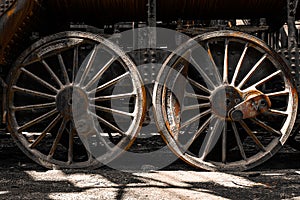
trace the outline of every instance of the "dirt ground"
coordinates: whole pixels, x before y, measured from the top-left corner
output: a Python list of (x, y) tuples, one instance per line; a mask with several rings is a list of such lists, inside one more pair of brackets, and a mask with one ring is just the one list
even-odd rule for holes
[(300, 152), (288, 149), (284, 149), (277, 153), (273, 158), (262, 165), (250, 171), (237, 173), (231, 173), (209, 172), (195, 169), (178, 160), (172, 164), (160, 170), (147, 172), (139, 171), (119, 171), (106, 167), (95, 170), (47, 170), (34, 163), (29, 159), (13, 145), (9, 145), (0, 149), (0, 169), (1, 173), (0, 182), (0, 199), (68, 199), (72, 200), (81, 199), (89, 199), (128, 200), (141, 199), (145, 200), (149, 199), (154, 200), (159, 199), (163, 200), (172, 199), (268, 199), (300, 199)]

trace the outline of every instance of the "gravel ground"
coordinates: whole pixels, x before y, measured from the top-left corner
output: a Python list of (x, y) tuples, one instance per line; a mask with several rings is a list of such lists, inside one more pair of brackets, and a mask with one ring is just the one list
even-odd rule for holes
[(250, 171), (238, 173), (231, 173), (209, 172), (193, 169), (182, 162), (178, 160), (169, 166), (163, 169), (149, 172), (137, 171), (119, 171), (106, 167), (91, 171), (83, 170), (47, 170), (34, 163), (29, 159), (13, 145), (0, 149), (0, 168), (1, 172), (0, 185), (0, 199), (78, 199), (101, 199), (118, 200), (149, 199), (154, 200), (159, 199), (163, 200), (172, 199), (233, 199), (300, 199), (300, 152), (295, 151), (287, 148), (276, 154), (273, 158), (257, 168)]

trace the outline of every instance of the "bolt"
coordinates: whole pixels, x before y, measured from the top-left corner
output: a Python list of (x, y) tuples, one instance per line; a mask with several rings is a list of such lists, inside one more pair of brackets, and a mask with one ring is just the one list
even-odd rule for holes
[(156, 57), (156, 52), (152, 50), (151, 49), (150, 54), (154, 57)]
[(241, 102), (241, 100), (237, 98), (236, 100), (235, 98), (235, 103), (237, 104)]
[(144, 55), (146, 58), (150, 56), (149, 55), (147, 51), (146, 52), (145, 50)]
[(230, 116), (233, 121), (239, 121), (243, 119), (243, 115), (242, 111), (238, 110), (235, 110), (231, 112)]
[(259, 103), (259, 109), (263, 109), (267, 107), (268, 105), (266, 100), (264, 99), (262, 99)]

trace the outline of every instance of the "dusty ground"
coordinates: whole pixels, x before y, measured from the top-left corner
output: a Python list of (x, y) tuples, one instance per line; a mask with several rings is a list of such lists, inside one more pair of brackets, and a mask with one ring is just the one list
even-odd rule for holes
[(1, 172), (0, 183), (0, 199), (104, 199), (115, 200), (149, 199), (153, 200), (160, 199), (248, 199), (300, 199), (300, 153), (296, 151), (291, 151), (285, 149), (275, 155), (272, 159), (255, 169), (247, 172), (237, 173), (216, 173), (197, 170), (187, 166), (184, 162), (178, 161), (163, 169), (149, 172), (135, 171), (122, 172), (106, 167), (91, 171), (79, 170), (47, 170), (30, 161), (22, 152), (20, 152), (14, 145), (0, 149), (0, 168)]

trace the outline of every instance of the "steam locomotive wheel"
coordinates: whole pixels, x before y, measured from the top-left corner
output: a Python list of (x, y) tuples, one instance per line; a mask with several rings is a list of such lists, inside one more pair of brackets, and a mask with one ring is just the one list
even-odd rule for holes
[(219, 31), (199, 35), (181, 46), (167, 58), (159, 74), (154, 90), (154, 105), (157, 123), (165, 140), (171, 149), (182, 159), (193, 166), (210, 170), (225, 170), (237, 171), (249, 169), (262, 163), (276, 153), (281, 146), (286, 142), (294, 125), (298, 103), (296, 90), (292, 83), (287, 67), (281, 58), (263, 42), (255, 37), (244, 33), (229, 31)]
[[(89, 33), (72, 31), (59, 33), (44, 38), (35, 43), (20, 56), (12, 69), (8, 78), (7, 103), (9, 128), (13, 137), (20, 148), (32, 159), (47, 168), (57, 166), (61, 168), (95, 168), (102, 165), (91, 152), (91, 148), (108, 147), (111, 156), (110, 160), (114, 159), (125, 149), (129, 148), (133, 141), (142, 121), (144, 110), (144, 91), (137, 71), (132, 61), (117, 47), (100, 36)], [(100, 133), (105, 140), (91, 142), (89, 147), (85, 146), (81, 136), (78, 131), (90, 123), (91, 115), (98, 122), (104, 131)], [(114, 115), (119, 115), (132, 123), (127, 127), (118, 125), (114, 120)], [(75, 120), (74, 115), (83, 112), (88, 115), (83, 124)], [(126, 108), (122, 111), (117, 108), (121, 104)], [(117, 85), (122, 85), (122, 89), (116, 89)], [(113, 101), (117, 106), (111, 107)], [(131, 102), (124, 106), (124, 102)]]

